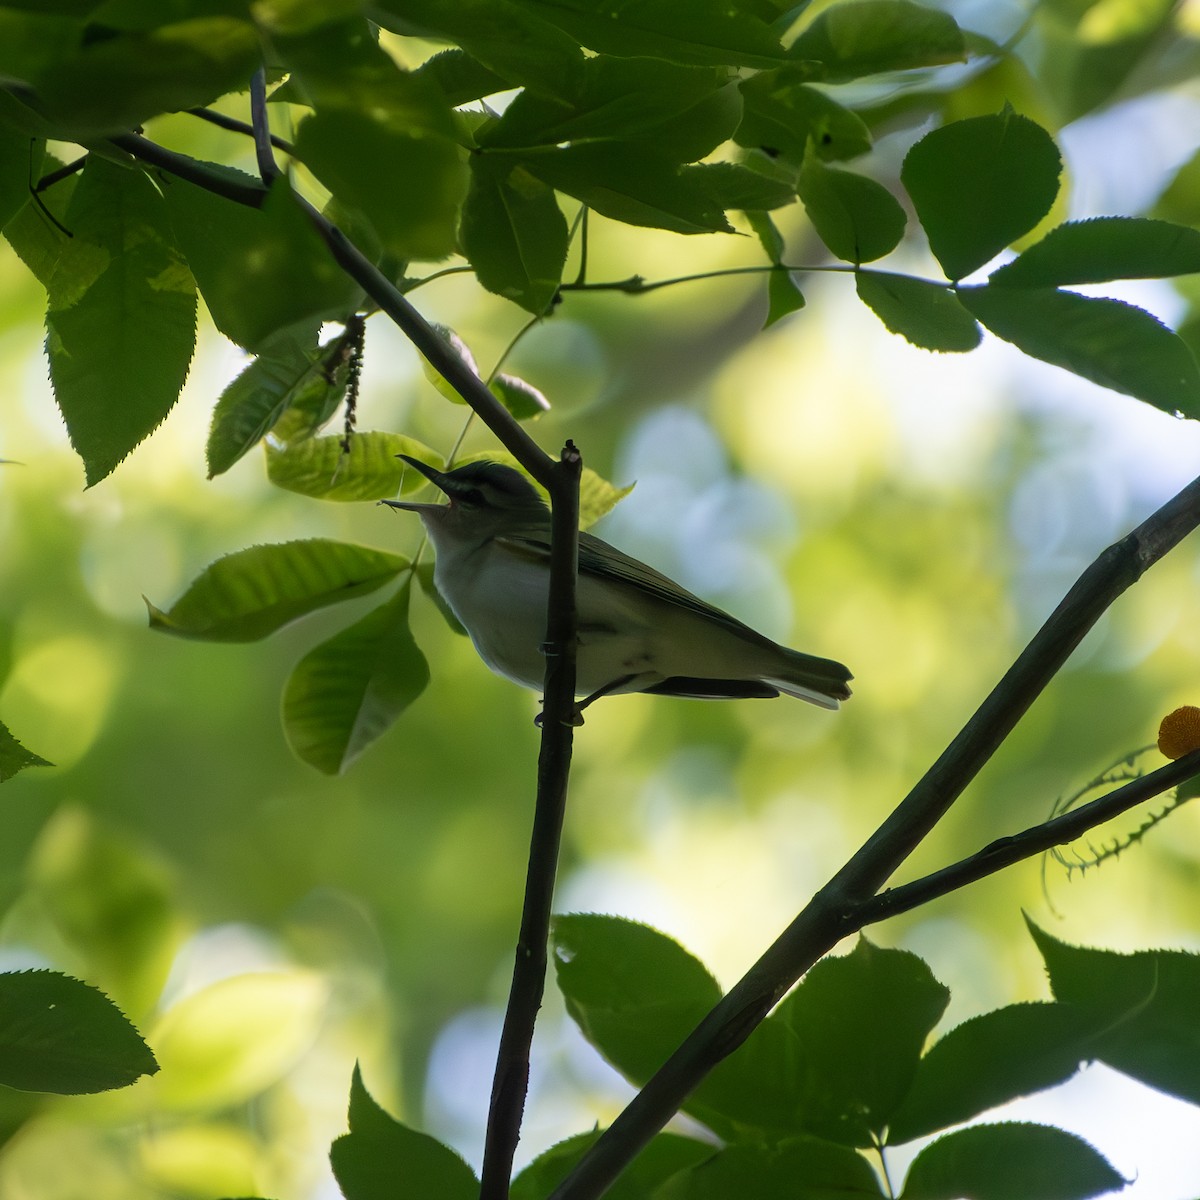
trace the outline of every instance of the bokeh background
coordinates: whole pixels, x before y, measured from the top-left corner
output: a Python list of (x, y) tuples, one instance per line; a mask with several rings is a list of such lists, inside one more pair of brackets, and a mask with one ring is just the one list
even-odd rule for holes
[[(215, 646), (171, 640), (148, 630), (142, 596), (166, 606), (212, 558), (256, 543), (328, 535), (413, 552), (417, 522), (376, 506), (323, 503), (272, 489), (257, 455), (208, 483), (202, 451), (213, 401), (245, 359), (207, 329), (182, 401), (163, 426), (110, 478), (87, 492), (54, 407), (40, 348), (43, 295), (6, 246), (0, 246), (0, 392), (0, 561), (0, 717), (25, 744), (57, 765), (23, 773), (0, 792), (0, 968), (55, 967), (105, 988), (147, 1034), (164, 1070), (123, 1093), (67, 1100), (0, 1093), (0, 1197), (26, 1200), (134, 1200), (252, 1194), (299, 1200), (337, 1196), (324, 1155), (341, 1131), (353, 1063), (395, 1116), (447, 1139), (476, 1162), (519, 908), (537, 752), (536, 697), (490, 675), (422, 595), (414, 597), (414, 628), (433, 669), (433, 683), (397, 727), (341, 778), (323, 778), (290, 755), (278, 720), (280, 689), (302, 653), (346, 623), (351, 606), (310, 617), (259, 645)], [(558, 908), (621, 913), (663, 928), (731, 984), (900, 798), (963, 723), (1080, 571), (1200, 470), (1200, 428), (1028, 360), (993, 338), (971, 356), (933, 356), (889, 335), (856, 299), (848, 275), (802, 276), (809, 307), (764, 333), (764, 280), (746, 275), (671, 286), (644, 296), (574, 293), (515, 349), (507, 367), (542, 388), (554, 407), (533, 429), (551, 452), (570, 436), (601, 475), (637, 488), (596, 531), (789, 645), (846, 660), (857, 676), (853, 701), (835, 715), (790, 701), (717, 703), (623, 696), (595, 706), (578, 738)], [(1029, 825), (1123, 754), (1153, 742), (1158, 719), (1177, 704), (1200, 702), (1200, 544), (1193, 536), (1117, 604), (906, 870), (907, 879)], [(1133, 850), (1087, 873), (1033, 861), (869, 932), (874, 940), (920, 952), (955, 994), (944, 1027), (983, 1009), (1048, 993), (1021, 911), (1064, 938), (1107, 947), (1200, 947), (1200, 812), (1185, 808)], [(1186, 70), (1135, 86), (1061, 129), (1071, 216), (1148, 212), (1200, 142), (1200, 87)], [(1056, 1121), (1095, 1142), (1128, 1177), (1136, 1200), (1182, 1200), (1200, 1180), (1200, 1115), (1107, 1071), (1094, 1069), (1010, 1115)], [(630, 1090), (580, 1039), (551, 992), (544, 1010), (522, 1157), (616, 1114)], [(360, 427), (400, 430), (447, 451), (467, 416), (433, 391), (410, 347), (378, 317), (369, 323)], [(750, 237), (680, 237), (592, 221), (589, 277), (659, 279), (759, 262)], [(421, 311), (459, 331), (486, 370), (525, 318), (458, 275), (415, 292)], [(181, 116), (149, 133), (199, 157), (230, 157), (231, 136)], [(1178, 323), (1189, 297), (1162, 283), (1103, 289)], [(911, 119), (883, 136), (866, 168), (886, 179), (920, 129)], [(822, 262), (801, 211), (780, 213), (792, 262)], [(905, 243), (894, 269), (934, 274), (923, 246)], [(476, 424), (463, 449), (494, 444)]]

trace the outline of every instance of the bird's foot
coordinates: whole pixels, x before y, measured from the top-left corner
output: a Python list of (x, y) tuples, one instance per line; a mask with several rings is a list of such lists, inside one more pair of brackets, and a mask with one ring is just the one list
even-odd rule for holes
[[(584, 723), (584, 719), (580, 710), (576, 708), (571, 717), (562, 723), (571, 727), (581, 727)], [(540, 729), (544, 727), (545, 713), (539, 713), (534, 719), (535, 726)]]

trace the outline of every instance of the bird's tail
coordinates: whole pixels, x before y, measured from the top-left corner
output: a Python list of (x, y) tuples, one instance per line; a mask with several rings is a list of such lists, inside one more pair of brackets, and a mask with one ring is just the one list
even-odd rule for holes
[(829, 709), (837, 709), (840, 702), (849, 698), (852, 692), (847, 683), (854, 677), (842, 663), (781, 647), (786, 657), (787, 669), (764, 677), (764, 681), (777, 688), (784, 693)]

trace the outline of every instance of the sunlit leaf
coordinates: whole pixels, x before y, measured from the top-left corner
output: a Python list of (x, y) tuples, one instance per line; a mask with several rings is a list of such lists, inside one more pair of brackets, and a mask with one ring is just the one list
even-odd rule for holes
[(906, 220), (903, 210), (893, 196), (881, 185), (869, 178), (826, 165), (810, 152), (801, 168), (798, 186), (799, 196), (820, 238), (837, 257), (856, 264), (875, 260), (891, 252), (903, 236)]
[(953, 17), (943, 11), (902, 0), (854, 0), (833, 5), (820, 12), (788, 49), (789, 57), (817, 65), (816, 77), (829, 82), (840, 82), (878, 73), (964, 61), (967, 55), (963, 36)]
[(946, 352), (967, 352), (978, 346), (982, 336), (976, 321), (950, 288), (925, 280), (884, 272), (856, 272), (856, 287), (859, 296), (891, 332), (899, 334), (915, 345), (924, 349)]
[(462, 251), (472, 266), (480, 283), (491, 292), (512, 300), (534, 315), (545, 312), (557, 293), (568, 249), (569, 231), (552, 189), (517, 163), (476, 155), (471, 162), (471, 185), (463, 207), (460, 234)]
[(1168, 412), (1200, 418), (1200, 370), (1185, 343), (1148, 312), (1113, 299), (1086, 297), (1070, 292), (1051, 289), (985, 286), (958, 289), (959, 299), (989, 330), (1029, 355), (1071, 371), (1102, 386), (1136, 397)]
[(410, 1128), (395, 1120), (374, 1100), (363, 1083), (360, 1068), (356, 1065), (352, 1081), (349, 1109), (349, 1133), (335, 1139), (329, 1154), (333, 1170), (345, 1200), (395, 1200), (402, 1196), (435, 1197), (439, 1200), (475, 1200), (480, 1186), (472, 1170), (452, 1149), (430, 1136)]
[(277, 486), (306, 496), (333, 501), (364, 501), (384, 499), (422, 487), (427, 481), (396, 456), (406, 453), (440, 469), (441, 457), (418, 441), (399, 434), (374, 431), (356, 432), (348, 438), (348, 453), (343, 448), (344, 437), (331, 435), (304, 440), (284, 448), (277, 448), (268, 443), (266, 449), (268, 479)]
[(951, 123), (929, 133), (912, 147), (905, 159), (900, 176), (929, 239), (931, 249), (949, 278), (956, 280), (970, 274), (1031, 229), (1050, 211), (1058, 191), (1062, 160), (1050, 135), (1034, 122), (1007, 109), (999, 115), (977, 117)]
[(550, 409), (550, 403), (540, 390), (517, 376), (502, 373), (495, 376), (488, 388), (513, 416), (520, 420), (527, 420), (538, 416)]
[(969, 1197), (973, 1200), (1033, 1200), (1041, 1196), (1058, 1200), (1084, 1200), (1123, 1188), (1130, 1182), (1117, 1173), (1103, 1156), (1082, 1139), (1060, 1129), (1031, 1124), (1005, 1123), (976, 1126), (946, 1134), (920, 1152), (909, 1169), (903, 1192), (905, 1200), (953, 1200), (958, 1197)]
[(403, 556), (327, 539), (310, 539), (280, 544), (260, 545), (225, 556), (207, 567), (168, 611), (162, 611), (147, 602), (151, 627), (181, 637), (224, 642), (254, 641), (319, 608), (371, 592), (390, 581), (409, 565)]
[(63, 248), (48, 285), (47, 348), (55, 394), (72, 442), (83, 462), (89, 487), (104, 478), (162, 421), (175, 402), (186, 377), (195, 341), (196, 300), (193, 280), (175, 244), (171, 226), (159, 193), (142, 172), (120, 169), (100, 158), (91, 158), (73, 195), (66, 219), (73, 236)]
[(183, 998), (168, 1009), (151, 1035), (163, 1070), (156, 1083), (157, 1101), (168, 1110), (211, 1111), (245, 1103), (281, 1079), (310, 1047), (319, 1030), (327, 998), (327, 985), (311, 972), (293, 969), (236, 975), (221, 980)]
[(284, 729), (291, 747), (302, 760), (326, 774), (342, 773), (383, 734), (428, 685), (429, 668), (408, 627), (409, 580), (395, 596), (366, 616), (309, 652), (296, 666), (285, 687), (283, 701)]
[(1058, 287), (1123, 279), (1162, 278), (1200, 272), (1200, 231), (1165, 221), (1118, 217), (1108, 217), (1061, 224), (1011, 262), (991, 273), (988, 283), (1014, 287)]
[(10, 1088), (62, 1094), (92, 1093), (127, 1086), (140, 1077), (158, 1071), (155, 1056), (130, 1022), (102, 992), (81, 981), (56, 972), (39, 970), (0, 973), (0, 1083)]
[(22, 770), (33, 766), (51, 766), (52, 764), (26, 748), (16, 739), (4, 724), (0, 722), (0, 783), (6, 782)]

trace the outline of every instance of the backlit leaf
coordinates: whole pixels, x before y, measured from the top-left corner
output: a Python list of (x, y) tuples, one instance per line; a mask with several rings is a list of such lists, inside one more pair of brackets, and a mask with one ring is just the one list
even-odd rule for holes
[(869, 178), (826, 165), (810, 152), (801, 168), (798, 186), (800, 198), (818, 235), (834, 255), (848, 262), (861, 263), (875, 260), (891, 252), (903, 236), (906, 220), (903, 210), (893, 196), (881, 185)]
[(387, 498), (422, 487), (426, 480), (398, 458), (398, 454), (408, 454), (436, 467), (441, 467), (441, 457), (418, 441), (399, 434), (376, 431), (356, 432), (350, 436), (348, 453), (343, 448), (343, 436), (330, 435), (303, 440), (285, 448), (277, 448), (268, 443), (266, 449), (268, 479), (280, 488), (315, 498), (333, 501), (367, 501)]
[(526, 420), (540, 415), (550, 409), (550, 403), (541, 391), (521, 378), (512, 375), (500, 373), (489, 383), (489, 388), (511, 414), (519, 420)]
[(54, 765), (25, 747), (16, 739), (4, 724), (0, 722), (0, 783), (6, 782), (22, 770), (29, 767)]
[(797, 164), (802, 162), (809, 144), (822, 160), (831, 161), (852, 158), (867, 152), (871, 145), (870, 133), (862, 118), (818, 89), (805, 84), (806, 74), (793, 67), (761, 72), (740, 83), (744, 104), (742, 120), (733, 138), (739, 145), (781, 155)]
[(856, 273), (856, 287), (859, 296), (891, 332), (899, 334), (915, 345), (924, 349), (945, 352), (965, 352), (974, 349), (981, 340), (981, 332), (974, 318), (949, 288), (932, 282), (898, 274), (871, 271)]

